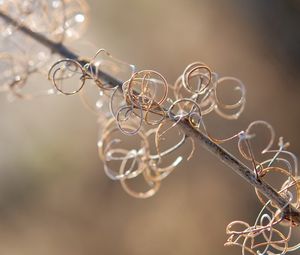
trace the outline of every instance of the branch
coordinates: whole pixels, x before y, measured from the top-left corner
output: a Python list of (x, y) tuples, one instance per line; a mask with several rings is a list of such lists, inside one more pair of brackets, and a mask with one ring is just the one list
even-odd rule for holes
[[(256, 188), (265, 196), (276, 204), (279, 208), (283, 208), (283, 217), (286, 219), (291, 221), (296, 224), (300, 224), (300, 213), (294, 206), (289, 203), (269, 185), (255, 176), (253, 171), (223, 148), (208, 138), (205, 134), (191, 126), (187, 120), (181, 120), (179, 125), (186, 135), (194, 138), (197, 143), (217, 157), (221, 161), (227, 165), (251, 185)], [(30, 37), (51, 50), (54, 53), (58, 54), (63, 57), (75, 60), (84, 65), (88, 63), (88, 62), (82, 59), (75, 53), (62, 44), (54, 42), (43, 35), (33, 31), (6, 14), (0, 11), (0, 17), (9, 24), (15, 26), (26, 35)], [(121, 91), (123, 82), (103, 72), (99, 71), (99, 78), (100, 78), (113, 86), (119, 85), (118, 86)]]

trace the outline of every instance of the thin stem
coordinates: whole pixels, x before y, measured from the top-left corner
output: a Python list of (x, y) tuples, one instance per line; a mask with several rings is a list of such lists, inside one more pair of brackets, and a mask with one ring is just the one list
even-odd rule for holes
[[(300, 224), (300, 212), (293, 206), (289, 203), (269, 185), (262, 180), (256, 177), (252, 170), (220, 146), (207, 137), (204, 133), (192, 127), (186, 119), (179, 122), (179, 125), (186, 135), (194, 138), (196, 142), (204, 148), (212, 153), (220, 160), (227, 165), (250, 184), (256, 188), (269, 199), (275, 203), (278, 207), (283, 208), (283, 217), (291, 221), (296, 224)], [(8, 23), (17, 27), (20, 31), (29, 36), (51, 50), (52, 52), (60, 55), (65, 58), (76, 60), (83, 65), (88, 62), (80, 58), (77, 54), (73, 52), (61, 43), (55, 43), (43, 35), (31, 30), (14, 19), (1, 11), (0, 12), (0, 17)], [(119, 89), (122, 89), (123, 82), (103, 72), (99, 72), (99, 78), (114, 86), (118, 85)]]

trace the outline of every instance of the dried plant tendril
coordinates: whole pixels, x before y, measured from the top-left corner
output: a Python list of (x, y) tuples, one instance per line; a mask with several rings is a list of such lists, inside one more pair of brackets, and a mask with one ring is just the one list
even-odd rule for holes
[[(223, 143), (235, 139), (240, 153), (246, 160), (251, 162), (254, 174), (259, 179), (264, 179), (267, 174), (278, 173), (286, 178), (277, 192), (298, 209), (300, 204), (300, 181), (297, 175), (297, 159), (291, 152), (285, 151), (289, 143), (284, 143), (281, 137), (279, 141), (279, 149), (272, 149), (275, 138), (275, 133), (272, 126), (264, 121), (254, 121), (244, 130), (223, 139), (214, 138), (210, 133), (205, 123), (205, 116), (213, 111), (225, 119), (233, 120), (239, 117), (245, 107), (245, 87), (241, 81), (232, 77), (220, 77), (202, 62), (195, 62), (188, 66), (177, 80), (174, 86), (170, 85), (160, 73), (152, 70), (144, 70), (131, 73), (131, 77), (123, 83), (122, 92), (117, 88), (108, 89), (104, 83), (98, 80), (98, 72), (104, 72), (104, 65), (98, 64), (96, 59), (100, 53), (110, 56), (106, 51), (100, 50), (83, 69), (81, 78), (92, 80), (98, 88), (104, 92), (108, 90), (112, 92), (105, 94), (110, 97), (110, 113), (108, 124), (103, 128), (101, 140), (98, 144), (100, 157), (104, 163), (104, 171), (111, 179), (120, 181), (123, 188), (129, 195), (138, 198), (147, 198), (154, 195), (159, 189), (162, 181), (184, 160), (181, 154), (176, 157), (177, 152), (189, 138), (183, 133), (179, 133), (181, 137), (177, 143), (168, 148), (162, 149), (162, 143), (166, 134), (174, 129), (180, 121), (187, 120), (194, 129), (202, 129), (215, 143)], [(300, 244), (290, 246), (289, 242), (294, 224), (292, 220), (284, 218), (285, 207), (278, 207), (256, 190), (257, 195), (263, 207), (253, 227), (244, 221), (235, 221), (229, 224), (226, 231), (229, 236), (226, 246), (240, 246), (243, 254), (278, 254), (282, 254), (299, 248)], [(253, 144), (257, 135), (253, 130), (258, 126), (265, 128), (269, 133), (270, 139), (260, 153), (267, 158), (260, 162), (253, 150)], [(239, 99), (233, 103), (225, 103), (219, 91), (219, 86), (223, 86), (223, 90), (231, 87), (240, 95)], [(129, 149), (124, 147), (122, 138), (113, 138), (117, 132), (141, 142), (137, 148)], [(133, 181), (137, 178), (142, 179), (146, 185), (144, 192), (134, 188)], [(188, 159), (192, 156), (194, 149), (194, 141), (192, 140), (191, 152)], [(166, 164), (166, 157), (176, 156)], [(116, 61), (112, 64), (111, 65), (124, 65), (124, 63)], [(175, 98), (168, 98), (169, 94), (173, 94)], [(117, 66), (109, 70), (118, 70)], [(115, 168), (111, 167), (113, 161)], [(127, 69), (131, 69), (128, 64)]]
[[(86, 79), (84, 70), (79, 62), (74, 60), (68, 59), (62, 59), (64, 60), (57, 61), (50, 69), (48, 75), (48, 79), (51, 80), (56, 89), (63, 94), (68, 95), (72, 95), (77, 93), (83, 88)], [(71, 84), (65, 84), (69, 82)]]
[[(104, 163), (105, 172), (110, 178), (122, 181), (122, 185), (128, 193), (142, 198), (155, 194), (156, 189), (152, 189), (145, 196), (131, 191), (125, 180), (138, 176), (142, 173), (147, 184), (163, 181), (183, 160), (182, 156), (177, 157), (167, 165), (165, 157), (175, 154), (182, 145), (186, 143), (187, 139), (191, 140), (191, 151), (187, 159), (191, 159), (194, 149), (194, 141), (183, 134), (178, 142), (171, 147), (162, 151), (161, 144), (166, 133), (174, 129), (179, 121), (186, 118), (195, 129), (203, 128), (208, 135), (207, 130), (201, 109), (201, 105), (205, 108), (208, 105), (216, 106), (216, 100), (213, 93), (217, 80), (217, 74), (206, 65), (200, 62), (196, 62), (188, 66), (175, 86), (170, 86), (165, 78), (158, 72), (151, 70), (145, 70), (134, 72), (133, 66), (113, 58), (105, 49), (101, 49), (82, 67), (79, 62), (66, 59), (58, 61), (52, 66), (49, 72), (49, 77), (58, 91), (66, 95), (72, 95), (80, 91), (85, 103), (87, 103), (83, 93), (87, 81), (94, 81), (94, 87), (102, 91), (102, 95), (110, 96), (109, 108), (111, 113), (106, 117), (110, 118), (109, 123), (115, 123), (113, 131), (109, 127), (104, 127), (100, 144), (100, 156)], [(144, 144), (150, 144), (151, 137), (155, 138), (155, 148), (156, 154), (152, 154), (146, 149), (127, 150), (117, 146), (121, 144), (119, 140), (105, 141), (118, 131), (126, 135), (144, 137)], [(131, 76), (123, 84), (123, 97), (118, 90), (98, 79), (100, 73), (108, 73), (119, 78), (126, 73)], [(65, 91), (63, 83), (75, 77), (79, 80), (77, 89)], [(189, 92), (190, 97), (179, 98), (178, 85)], [(118, 169), (112, 170), (109, 166), (114, 161), (119, 161)], [(168, 97), (170, 88), (175, 95), (175, 101)], [(168, 118), (173, 124), (164, 130)], [(164, 107), (167, 100), (171, 103), (169, 107)], [(88, 105), (91, 110), (94, 105)], [(206, 108), (205, 114), (209, 113)], [(117, 158), (112, 155), (119, 155)], [(210, 107), (211, 111), (215, 107)]]
[[(227, 120), (236, 120), (244, 110), (246, 101), (246, 92), (244, 84), (238, 79), (230, 76), (221, 77), (203, 62), (194, 62), (187, 66), (173, 85), (168, 83), (163, 75), (153, 70), (145, 70), (137, 71), (134, 66), (111, 56), (106, 50), (100, 49), (89, 59), (74, 58), (57, 60), (48, 48), (40, 45), (19, 31), (22, 26), (26, 26), (32, 31), (51, 39), (61, 46), (65, 42), (78, 38), (85, 29), (87, 6), (84, 0), (50, 0), (30, 1), (13, 0), (11, 1), (0, 1), (0, 12), (6, 13), (16, 21), (9, 24), (0, 21), (0, 30), (4, 43), (0, 45), (0, 91), (21, 99), (31, 99), (37, 96), (54, 94), (73, 95), (79, 93), (84, 105), (98, 115), (98, 122), (100, 123), (101, 137), (98, 142), (99, 155), (104, 164), (104, 170), (109, 178), (119, 181), (124, 190), (130, 195), (137, 198), (147, 198), (153, 196), (159, 189), (163, 180), (173, 172), (176, 167), (184, 161), (184, 157), (179, 150), (189, 141), (190, 151), (186, 158), (191, 159), (195, 149), (194, 140), (179, 128), (179, 122), (185, 121), (196, 130), (203, 131), (215, 144), (236, 140), (238, 149), (242, 157), (251, 164), (255, 178), (269, 183), (273, 187), (273, 175), (281, 175), (282, 182), (275, 190), (287, 203), (280, 206), (267, 198), (256, 188), (256, 194), (263, 207), (253, 225), (240, 221), (234, 221), (228, 225), (226, 231), (229, 236), (225, 246), (239, 246), (244, 254), (282, 254), (299, 249), (300, 244), (291, 244), (292, 233), (298, 222), (294, 222), (292, 216), (285, 212), (290, 205), (300, 209), (300, 179), (298, 175), (298, 165), (296, 156), (287, 150), (289, 144), (279, 137), (278, 148), (274, 148), (275, 134), (272, 126), (264, 121), (253, 121), (246, 129), (226, 138), (217, 138), (211, 134), (205, 120), (206, 115), (214, 113)], [(52, 81), (53, 88), (29, 93), (32, 76), (45, 74), (48, 69), (48, 78)], [(254, 151), (257, 134), (254, 129), (259, 126), (265, 128), (269, 134), (270, 140), (258, 154)], [(173, 132), (178, 133), (178, 140), (171, 145), (165, 146), (164, 140)], [(228, 94), (234, 98), (233, 102), (227, 102)], [(92, 99), (88, 90), (93, 88)], [(134, 182), (139, 182), (142, 186), (136, 186)], [(48, 68), (49, 64), (55, 62), (52, 66)]]
[[(244, 84), (238, 79), (233, 77), (222, 77), (215, 83), (214, 92), (214, 97), (216, 102), (215, 111), (222, 117), (226, 119), (237, 119), (243, 111), (246, 103), (245, 94), (246, 92)], [(240, 93), (240, 97), (238, 101), (230, 104), (222, 102), (222, 101), (218, 93), (218, 87), (227, 83), (231, 83), (235, 84), (234, 89), (234, 90), (239, 92)], [(226, 111), (230, 110), (230, 112)]]

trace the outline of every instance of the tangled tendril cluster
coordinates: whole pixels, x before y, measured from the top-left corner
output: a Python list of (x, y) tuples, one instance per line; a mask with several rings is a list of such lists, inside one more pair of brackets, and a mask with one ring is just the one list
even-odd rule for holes
[[(238, 134), (226, 139), (217, 139), (207, 132), (207, 128), (204, 120), (205, 116), (214, 111), (222, 117), (228, 119), (236, 119), (244, 109), (245, 101), (245, 87), (241, 81), (232, 77), (223, 77), (219, 78), (217, 73), (213, 72), (207, 65), (201, 62), (195, 62), (188, 66), (177, 80), (173, 86), (169, 84), (162, 74), (152, 70), (135, 71), (134, 66), (125, 63), (112, 57), (107, 51), (100, 49), (90, 61), (86, 61), (84, 65), (79, 61), (67, 59), (63, 59), (53, 64), (49, 71), (48, 76), (57, 90), (61, 93), (67, 95), (72, 95), (79, 92), (86, 105), (88, 101), (84, 92), (90, 80), (99, 90), (99, 98), (95, 105), (99, 105), (99, 100), (102, 100), (101, 106), (109, 105), (109, 113), (105, 115), (109, 119), (104, 126), (100, 141), (98, 143), (100, 157), (103, 161), (106, 174), (112, 179), (120, 181), (126, 192), (135, 197), (144, 198), (154, 195), (160, 186), (161, 181), (168, 176), (183, 159), (182, 156), (175, 157), (177, 152), (188, 140), (191, 145), (191, 151), (187, 158), (191, 158), (194, 151), (194, 142), (192, 138), (187, 136), (178, 126), (179, 122), (185, 119), (196, 129), (203, 129), (210, 138), (220, 143), (239, 136)], [(237, 102), (230, 104), (223, 102), (218, 87), (231, 85), (240, 97)], [(149, 187), (145, 192), (136, 191), (129, 187), (128, 180), (141, 176)], [(127, 77), (121, 88), (116, 85), (109, 84), (100, 78), (104, 74), (116, 77)], [(161, 145), (168, 134), (175, 131), (179, 141), (172, 146)], [(136, 147), (125, 149), (120, 135), (125, 135), (134, 137)], [(109, 96), (103, 104), (103, 94)], [(75, 76), (77, 83), (72, 82)], [(98, 108), (89, 105), (90, 109)], [(173, 156), (174, 160), (168, 160)], [(71, 86), (68, 84), (71, 79)]]
[[(66, 59), (56, 62), (51, 68), (48, 75), (57, 90), (66, 95), (71, 95), (79, 92), (83, 101), (87, 105), (84, 90), (90, 80), (99, 90), (99, 99), (95, 104), (99, 105), (100, 99), (102, 103), (100, 107), (109, 106), (105, 116), (106, 122), (101, 119), (102, 127), (102, 133), (98, 142), (99, 154), (104, 164), (104, 170), (108, 177), (114, 180), (119, 180), (125, 191), (133, 197), (146, 198), (152, 196), (159, 190), (162, 180), (168, 176), (183, 160), (184, 156), (180, 154), (180, 148), (189, 141), (191, 149), (186, 158), (190, 160), (194, 151), (194, 142), (192, 138), (186, 135), (178, 125), (182, 121), (187, 121), (193, 128), (203, 130), (216, 144), (236, 139), (238, 149), (242, 157), (251, 163), (256, 179), (263, 179), (278, 174), (284, 177), (282, 184), (276, 191), (295, 207), (299, 208), (300, 183), (298, 173), (297, 158), (290, 152), (286, 150), (289, 144), (283, 142), (283, 138), (279, 139), (279, 149), (272, 149), (275, 138), (275, 133), (272, 126), (264, 121), (254, 121), (246, 129), (224, 139), (217, 139), (210, 134), (205, 123), (205, 116), (213, 112), (226, 119), (232, 120), (238, 118), (245, 106), (245, 87), (241, 81), (233, 77), (220, 77), (205, 64), (201, 62), (196, 62), (189, 65), (172, 86), (161, 74), (152, 70), (135, 71), (134, 66), (125, 63), (112, 57), (109, 53), (101, 48), (94, 57), (83, 65), (78, 61)], [(236, 245), (242, 247), (242, 254), (281, 254), (298, 249), (300, 245), (289, 246), (292, 228), (295, 225), (292, 220), (284, 217), (283, 211), (286, 207), (280, 207), (264, 197), (257, 189), (256, 193), (263, 206), (253, 227), (243, 221), (234, 221), (228, 225), (227, 232), (230, 236), (225, 245), (230, 246)], [(260, 162), (252, 149), (255, 146), (255, 138), (259, 136), (254, 130), (259, 127), (269, 132), (270, 139), (265, 147), (260, 153), (268, 158)], [(240, 95), (236, 102), (230, 104), (223, 102), (219, 87), (229, 85)], [(103, 74), (115, 77), (127, 77), (123, 83), (122, 87), (110, 84), (101, 79)], [(75, 76), (78, 76), (76, 88), (68, 91), (64, 83)], [(140, 191), (141, 187), (135, 188), (132, 180), (138, 177), (142, 178), (147, 187)], [(167, 136), (172, 133), (173, 142), (175, 132), (177, 139), (174, 145), (163, 144)], [(89, 104), (90, 109), (97, 109)], [(121, 139), (126, 134), (127, 139)]]
[[(246, 92), (244, 84), (238, 79), (233, 77), (221, 77), (203, 62), (195, 62), (187, 66), (174, 84), (169, 84), (163, 75), (153, 70), (137, 71), (135, 67), (113, 57), (106, 51), (101, 49), (90, 59), (64, 59), (56, 61), (49, 69), (49, 62), (53, 63), (55, 57), (49, 49), (19, 31), (20, 26), (29, 27), (32, 31), (51, 39), (59, 45), (69, 40), (78, 38), (84, 28), (87, 6), (83, 0), (12, 0), (10, 1), (0, 1), (0, 13), (6, 13), (15, 20), (19, 26), (15, 24), (8, 25), (0, 20), (0, 31), (2, 38), (0, 48), (1, 91), (8, 92), (15, 97), (29, 99), (41, 95), (59, 94), (70, 95), (79, 93), (84, 105), (97, 114), (101, 128), (101, 134), (98, 143), (99, 155), (104, 164), (104, 170), (109, 178), (119, 181), (126, 192), (135, 198), (147, 198), (152, 196), (159, 190), (161, 183), (185, 158), (189, 160), (193, 155), (195, 146), (193, 138), (187, 135), (179, 124), (185, 122), (195, 129), (203, 131), (212, 141), (218, 144), (234, 140), (241, 155), (250, 164), (256, 179), (267, 181), (287, 201), (286, 205), (279, 206), (267, 198), (256, 189), (256, 194), (263, 207), (254, 224), (251, 225), (243, 221), (235, 221), (229, 224), (226, 231), (229, 236), (225, 246), (240, 246), (243, 254), (285, 254), (300, 248), (300, 244), (291, 244), (292, 229), (297, 224), (283, 212), (289, 204), (300, 209), (300, 180), (298, 174), (297, 157), (287, 150), (288, 144), (280, 137), (277, 150), (272, 148), (275, 140), (275, 133), (271, 125), (264, 121), (254, 121), (245, 129), (226, 138), (217, 138), (211, 134), (206, 117), (212, 112), (227, 120), (237, 119), (244, 110)], [(54, 87), (38, 92), (27, 92), (28, 84), (34, 74), (42, 74), (47, 70)], [(270, 139), (263, 150), (257, 156), (255, 141), (260, 134), (255, 131), (257, 127), (265, 129), (269, 133)], [(227, 102), (223, 92), (236, 95), (234, 102)], [(190, 149), (187, 154), (181, 149), (188, 145)], [(282, 180), (278, 186), (278, 175)], [(118, 83), (111, 82), (111, 78)]]
[[(248, 127), (246, 131), (240, 132), (240, 138), (238, 144), (239, 149), (244, 158), (252, 162), (253, 168), (257, 177), (262, 180), (265, 179), (272, 182), (272, 186), (283, 198), (296, 208), (300, 208), (300, 179), (298, 175), (298, 165), (296, 156), (287, 150), (289, 143), (285, 143), (280, 136), (277, 150), (272, 148), (275, 137), (275, 133), (271, 125), (264, 121), (254, 121)], [(242, 248), (242, 254), (286, 254), (287, 252), (294, 251), (300, 248), (300, 243), (296, 244), (291, 244), (291, 239), (293, 227), (298, 225), (290, 218), (287, 218), (283, 212), (288, 204), (280, 207), (266, 198), (256, 189), (256, 194), (263, 207), (255, 222), (252, 226), (243, 221), (234, 221), (228, 225), (226, 231), (229, 237), (224, 246), (238, 246)], [(251, 144), (253, 139), (257, 134), (253, 131), (256, 126), (261, 126), (269, 132), (270, 139), (266, 146), (261, 153), (267, 157), (262, 161), (257, 160), (252, 149), (254, 144)], [(280, 179), (280, 184), (277, 183)]]
[(28, 27), (32, 31), (37, 33), (59, 44), (64, 43), (78, 38), (84, 30), (86, 22), (86, 18), (87, 6), (84, 0), (21, 0), (10, 0), (8, 1), (0, 1), (0, 12), (14, 19), (17, 24), (8, 24), (4, 19), (0, 19), (0, 34), (1, 38), (0, 47), (0, 67), (1, 73), (0, 82), (1, 80), (0, 92), (4, 92), (8, 93), (10, 99), (18, 98), (27, 99), (32, 99), (33, 97), (53, 94), (57, 91), (49, 88), (33, 89), (30, 84), (32, 77), (44, 76), (47, 72), (51, 63), (52, 63), (58, 58), (51, 51), (51, 50), (37, 42), (20, 31), (20, 27)]

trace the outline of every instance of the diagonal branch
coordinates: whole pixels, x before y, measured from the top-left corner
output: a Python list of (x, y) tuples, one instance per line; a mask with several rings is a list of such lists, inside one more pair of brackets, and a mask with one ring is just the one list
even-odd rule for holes
[[(232, 155), (227, 151), (207, 137), (204, 133), (192, 127), (187, 120), (181, 120), (179, 125), (186, 135), (194, 138), (197, 143), (207, 150), (214, 154), (217, 158), (228, 166), (251, 185), (256, 188), (269, 199), (275, 203), (278, 207), (283, 208), (283, 217), (298, 225), (300, 224), (300, 212), (294, 206), (289, 203), (269, 185), (262, 180), (256, 177), (253, 171), (243, 163)], [(52, 52), (60, 55), (60, 56), (78, 61), (78, 62), (83, 65), (88, 63), (84, 60), (61, 43), (57, 43), (52, 41), (43, 35), (33, 31), (27, 27), (21, 24), (15, 19), (0, 11), (0, 17), (9, 24), (17, 27), (22, 32), (51, 50)], [(114, 86), (118, 85), (119, 89), (122, 89), (123, 82), (103, 72), (99, 71), (99, 78)]]

